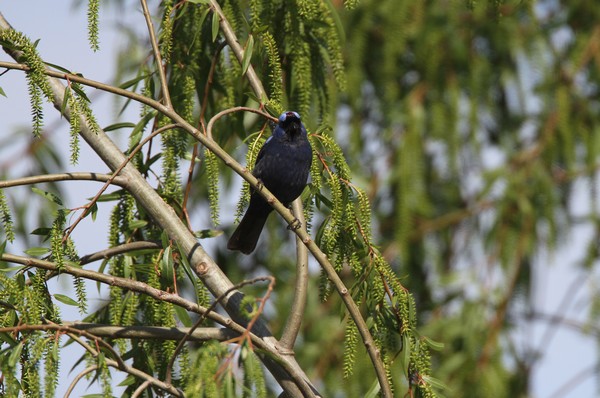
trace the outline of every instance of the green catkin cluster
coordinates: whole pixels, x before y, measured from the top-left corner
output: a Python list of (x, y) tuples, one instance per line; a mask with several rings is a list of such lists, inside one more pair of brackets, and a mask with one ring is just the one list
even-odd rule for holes
[(7, 241), (11, 243), (14, 242), (15, 237), (10, 209), (8, 205), (6, 197), (3, 190), (0, 189), (0, 219), (2, 220), (2, 224)]
[(88, 39), (91, 49), (95, 52), (99, 50), (99, 0), (88, 0), (88, 9), (87, 13), (88, 23)]
[(23, 34), (14, 30), (0, 30), (0, 43), (7, 43), (9, 47), (21, 52), (18, 61), (26, 64), (30, 69), (26, 75), (31, 107), (33, 135), (38, 138), (41, 135), (43, 126), (43, 113), (42, 106), (44, 98), (48, 101), (52, 101), (53, 93), (44, 73), (45, 67), (44, 63), (41, 59), (33, 43)]
[(243, 378), (243, 398), (263, 398), (267, 396), (267, 393), (262, 365), (255, 353), (245, 347), (242, 350), (241, 357), (244, 374)]
[(223, 372), (228, 372), (228, 369), (221, 369), (222, 364), (221, 362), (227, 354), (227, 347), (217, 342), (209, 342), (204, 345), (202, 349), (197, 352), (195, 361), (192, 367), (196, 376), (191, 380), (186, 389), (186, 395), (201, 398), (207, 398), (220, 396), (221, 391), (220, 378), (214, 375), (219, 375), (222, 377)]
[(274, 109), (276, 115), (284, 111), (282, 105), (283, 97), (283, 93), (282, 89), (283, 85), (282, 79), (283, 73), (281, 67), (281, 61), (275, 40), (272, 34), (267, 31), (261, 35), (263, 44), (267, 57), (269, 72), (268, 74), (269, 100), (268, 106)]
[(210, 204), (211, 218), (214, 225), (218, 226), (220, 222), (219, 217), (219, 162), (214, 153), (205, 148), (204, 157), (208, 182), (208, 196)]
[(174, 0), (162, 0), (163, 14), (163, 18), (161, 22), (160, 46), (161, 54), (162, 59), (165, 64), (169, 64), (173, 48), (173, 29), (174, 19), (172, 14), (173, 10)]
[[(264, 134), (257, 133), (255, 137), (251, 141), (248, 147), (248, 150), (246, 154), (246, 167), (248, 170), (252, 170), (256, 161), (256, 159), (261, 148), (265, 141)], [(236, 224), (242, 216), (249, 202), (250, 198), (250, 188), (248, 183), (244, 182), (240, 196), (240, 200), (237, 207), (236, 214)]]

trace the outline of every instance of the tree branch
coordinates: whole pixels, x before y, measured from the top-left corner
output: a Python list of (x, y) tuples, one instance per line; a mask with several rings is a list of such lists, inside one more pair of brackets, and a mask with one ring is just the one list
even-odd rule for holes
[(68, 173), (62, 173), (42, 175), (19, 178), (10, 180), (0, 181), (0, 189), (5, 188), (26, 185), (31, 185), (48, 182), (69, 181), (77, 180), (86, 181), (106, 182), (112, 179), (112, 183), (118, 186), (124, 186), (125, 182), (122, 177), (115, 177), (108, 174), (89, 172), (72, 172)]
[[(241, 66), (243, 62), (244, 50), (237, 39), (236, 35), (216, 0), (210, 0), (210, 6), (212, 10), (218, 14), (220, 27), (222, 31), (226, 41), (236, 57)], [(261, 80), (256, 73), (253, 67), (250, 63), (246, 72), (246, 76), (254, 92), (260, 100), (261, 102), (267, 100), (267, 94), (263, 87)]]
[(6, 327), (0, 328), (0, 333), (8, 333), (17, 331), (32, 330), (57, 330), (57, 326), (63, 326), (75, 330), (84, 331), (97, 337), (110, 338), (156, 340), (161, 341), (171, 340), (180, 341), (185, 335), (189, 336), (188, 341), (200, 342), (212, 340), (221, 341), (226, 341), (241, 335), (227, 328), (213, 327), (205, 327), (196, 329), (190, 333), (191, 328), (160, 327), (156, 326), (119, 326), (81, 322), (78, 321), (74, 322), (65, 321), (58, 325), (51, 324), (33, 325), (21, 325), (14, 327)]
[(151, 18), (148, 8), (146, 0), (140, 0), (142, 6), (144, 18), (145, 18), (154, 55), (157, 66), (161, 88), (163, 95), (164, 105), (169, 108), (172, 108), (168, 85), (165, 72), (165, 66), (163, 63), (155, 32)]
[[(301, 326), (306, 304), (308, 281), (308, 253), (306, 247), (300, 238), (296, 236), (296, 244), (297, 248), (296, 255), (296, 283), (294, 293), (294, 298), (290, 312), (290, 314), (284, 327), (280, 341), (281, 346), (292, 351)], [(292, 204), (292, 210), (295, 216), (302, 226), (301, 228), (306, 228), (306, 222), (300, 200), (295, 200)]]

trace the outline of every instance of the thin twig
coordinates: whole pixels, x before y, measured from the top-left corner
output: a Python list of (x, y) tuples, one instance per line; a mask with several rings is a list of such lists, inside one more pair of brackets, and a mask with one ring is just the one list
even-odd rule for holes
[[(200, 109), (199, 124), (202, 131), (206, 134), (204, 115), (207, 108), (209, 91), (210, 86), (212, 85), (214, 73), (216, 69), (216, 65), (221, 51), (225, 46), (226, 42), (221, 42), (215, 51), (204, 90), (204, 94)], [(188, 225), (191, 229), (191, 223), (187, 209), (187, 204), (191, 188), (194, 168), (196, 159), (199, 153), (199, 144), (197, 141), (193, 147), (191, 159), (188, 170), (188, 176), (182, 207)]]
[(143, 147), (146, 143), (156, 136), (166, 131), (177, 127), (177, 124), (169, 124), (158, 129), (153, 132), (147, 137), (139, 143), (129, 155), (114, 172), (112, 176), (108, 179), (104, 185), (92, 199), (89, 203), (83, 206), (83, 211), (73, 224), (70, 225), (65, 232), (63, 238), (63, 242), (65, 242), (76, 227), (87, 215), (92, 207), (96, 204), (100, 197), (108, 188), (112, 182), (112, 181), (123, 169)]
[[(63, 321), (62, 324), (75, 329), (87, 331), (98, 337), (103, 337), (127, 339), (164, 340), (171, 340), (180, 341), (187, 335), (188, 341), (201, 342), (213, 340), (216, 341), (226, 341), (240, 335), (227, 328), (217, 327), (207, 327), (197, 328), (192, 331), (191, 328), (184, 328), (149, 326), (136, 325), (126, 326), (120, 326), (79, 322), (69, 322)], [(0, 330), (8, 331), (1, 328)]]
[(77, 180), (86, 181), (93, 181), (104, 182), (111, 181), (114, 185), (123, 186), (125, 182), (122, 177), (115, 177), (108, 174), (89, 172), (72, 172), (66, 173), (49, 174), (25, 177), (15, 179), (0, 181), (0, 188), (5, 188), (26, 185), (31, 185), (48, 182), (69, 181)]
[(157, 66), (162, 93), (163, 95), (164, 105), (172, 110), (172, 105), (169, 92), (168, 85), (165, 72), (165, 66), (163, 63), (159, 48), (158, 43), (151, 18), (148, 8), (146, 0), (140, 0), (142, 7), (148, 30), (151, 44), (153, 49), (154, 56)]
[[(179, 342), (170, 359), (166, 371), (166, 382), (171, 383), (171, 375), (175, 360), (179, 353), (183, 348), (184, 345), (195, 331), (206, 318), (228, 294), (247, 285), (266, 280), (271, 280), (272, 277), (268, 276), (269, 277), (257, 277), (249, 280), (245, 280), (233, 286), (214, 300), (212, 304), (207, 309), (199, 318), (186, 334)], [(246, 330), (251, 330), (250, 324)]]
[(78, 374), (77, 375), (73, 380), (69, 386), (65, 393), (64, 398), (68, 398), (69, 397), (79, 381), (85, 376), (90, 373), (98, 369), (100, 367), (97, 365), (93, 365), (88, 367)]
[(208, 139), (214, 142), (212, 135), (212, 130), (216, 122), (222, 117), (231, 113), (240, 112), (250, 112), (258, 114), (274, 122), (278, 122), (278, 119), (263, 111), (258, 109), (240, 106), (241, 107), (237, 107), (226, 109), (218, 113), (210, 119), (206, 129), (206, 135)]
[(145, 390), (152, 384), (147, 380), (146, 380), (135, 390), (131, 397), (132, 398), (136, 398), (142, 395), (144, 391)]
[(133, 251), (142, 250), (162, 249), (162, 245), (160, 242), (144, 241), (134, 241), (106, 249), (93, 253), (84, 256), (80, 258), (79, 264), (83, 265), (100, 260), (106, 259), (122, 254)]
[[(244, 51), (238, 40), (234, 31), (216, 0), (210, 0), (210, 5), (214, 12), (218, 13), (219, 19), (219, 23), (224, 36), (227, 43), (232, 50), (240, 65), (243, 63)], [(250, 63), (246, 72), (246, 76), (254, 92), (261, 102), (265, 101), (267, 99), (267, 95), (261, 80), (256, 73), (253, 67)]]

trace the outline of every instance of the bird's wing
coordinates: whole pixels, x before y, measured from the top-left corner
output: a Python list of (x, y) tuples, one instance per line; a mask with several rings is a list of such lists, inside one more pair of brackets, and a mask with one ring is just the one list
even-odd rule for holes
[(252, 173), (256, 178), (260, 179), (261, 175), (262, 175), (263, 167), (261, 164), (261, 160), (264, 156), (266, 152), (266, 148), (270, 145), (271, 142), (273, 137), (271, 136), (270, 136), (263, 145), (258, 154), (256, 159), (254, 168), (252, 172)]

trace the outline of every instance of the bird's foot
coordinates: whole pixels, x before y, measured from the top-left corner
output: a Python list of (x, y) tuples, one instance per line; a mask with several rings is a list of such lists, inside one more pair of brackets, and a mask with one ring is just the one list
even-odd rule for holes
[(290, 230), (295, 231), (301, 228), (302, 227), (302, 223), (296, 218), (288, 225), (287, 229)]
[(264, 185), (264, 184), (261, 179), (257, 179), (258, 183), (257, 181), (256, 189), (257, 191), (261, 191), (263, 189)]

